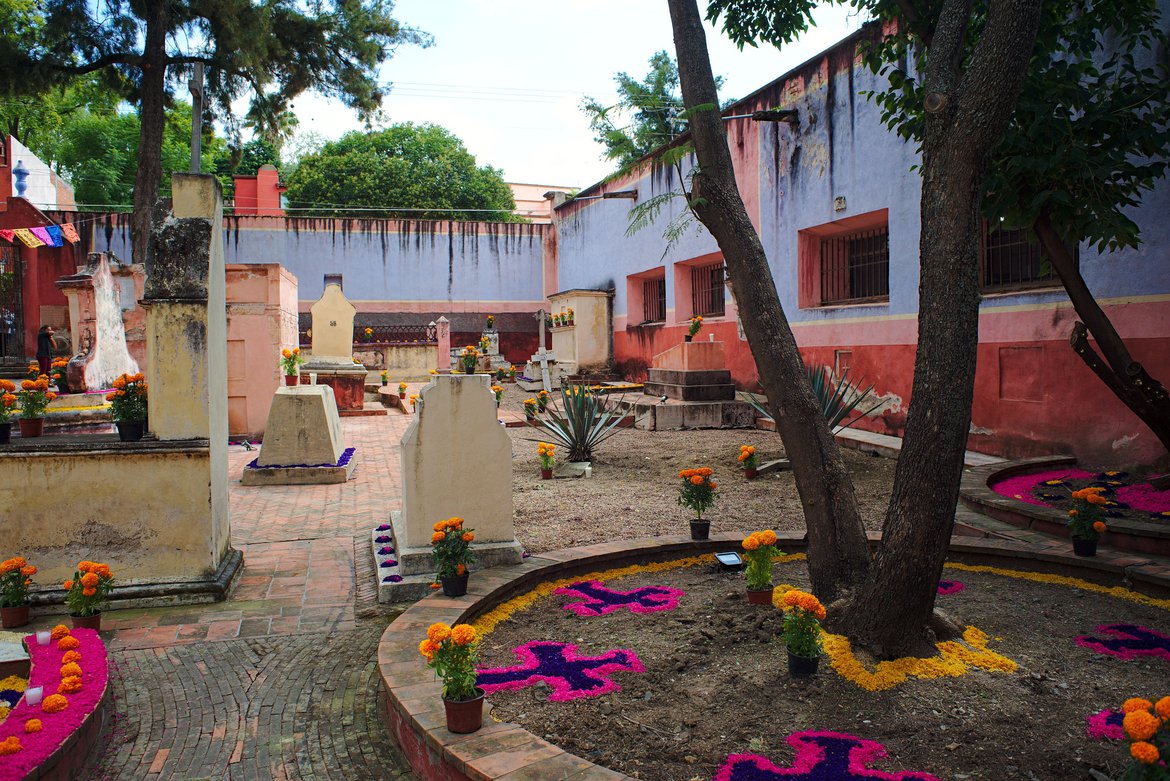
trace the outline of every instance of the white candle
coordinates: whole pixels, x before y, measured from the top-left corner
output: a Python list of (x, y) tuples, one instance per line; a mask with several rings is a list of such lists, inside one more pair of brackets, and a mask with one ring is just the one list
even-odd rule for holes
[(309, 375), (310, 379), (310, 385), (316, 385), (317, 373), (311, 371)]
[(27, 705), (32, 706), (37, 706), (41, 704), (43, 695), (43, 687), (28, 687), (23, 694)]
[(38, 645), (43, 646), (48, 646), (51, 641), (51, 631), (37, 631), (36, 636)]

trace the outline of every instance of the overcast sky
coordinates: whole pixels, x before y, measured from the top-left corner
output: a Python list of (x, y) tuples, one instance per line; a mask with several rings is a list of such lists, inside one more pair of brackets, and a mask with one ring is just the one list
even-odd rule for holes
[[(621, 70), (643, 78), (650, 55), (664, 49), (675, 56), (666, 0), (563, 0), (546, 3), (493, 0), (397, 0), (394, 14), (403, 23), (432, 33), (436, 42), (431, 48), (402, 47), (384, 67), (381, 78), (394, 84), (383, 106), (391, 122), (432, 122), (445, 126), (462, 139), (479, 163), (502, 168), (509, 182), (585, 187), (611, 173), (613, 166), (601, 159), (602, 147), (593, 141), (586, 116), (578, 109), (585, 94), (608, 105), (616, 102), (613, 75)], [(707, 32), (714, 72), (726, 78), (720, 99), (744, 96), (828, 47), (861, 25), (845, 8), (822, 6), (816, 16), (818, 25), (783, 51), (770, 47), (740, 51), (714, 29)], [(361, 127), (354, 114), (339, 103), (310, 95), (295, 101), (301, 129), (332, 138)]]

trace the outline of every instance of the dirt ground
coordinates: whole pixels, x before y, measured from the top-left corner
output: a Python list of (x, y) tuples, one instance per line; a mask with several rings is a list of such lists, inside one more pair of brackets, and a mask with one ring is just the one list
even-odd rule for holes
[[(1127, 662), (1082, 648), (1073, 641), (1107, 623), (1134, 623), (1170, 635), (1170, 612), (1076, 589), (948, 569), (943, 576), (966, 584), (960, 593), (939, 597), (940, 606), (990, 635), (989, 648), (1019, 663), (1015, 673), (975, 671), (958, 678), (912, 679), (885, 691), (869, 692), (837, 674), (823, 657), (819, 674), (806, 683), (788, 677), (778, 610), (746, 604), (742, 575), (701, 566), (627, 577), (604, 584), (616, 590), (656, 584), (685, 591), (675, 611), (635, 614), (625, 610), (586, 619), (562, 608), (573, 597), (552, 594), (502, 624), (483, 641), (481, 668), (515, 664), (512, 648), (536, 639), (576, 643), (581, 654), (596, 655), (618, 648), (635, 651), (647, 671), (614, 673), (621, 690), (598, 697), (550, 703), (547, 685), (490, 694), (492, 716), (519, 724), (576, 755), (647, 781), (710, 780), (730, 753), (756, 753), (785, 768), (794, 758), (785, 736), (806, 729), (839, 731), (885, 744), (890, 758), (875, 766), (886, 771), (928, 771), (945, 780), (984, 779), (988, 781), (1089, 779), (1090, 768), (1116, 779), (1128, 755), (1124, 744), (1087, 738), (1086, 716), (1106, 708), (1118, 708), (1128, 696), (1167, 696), (1170, 662), (1150, 656)], [(803, 562), (776, 564), (774, 582), (808, 586)], [(786, 493), (779, 479), (765, 489), (775, 497)], [(667, 467), (643, 451), (652, 471)], [(658, 524), (668, 526), (674, 516), (666, 512)], [(678, 438), (669, 443), (679, 449), (687, 440)]]
[[(704, 515), (712, 521), (712, 531), (739, 529), (804, 530), (804, 519), (791, 471), (766, 474), (750, 482), (744, 479), (737, 459), (740, 444), (756, 445), (761, 464), (784, 454), (778, 434), (757, 430), (644, 431), (625, 428), (597, 448), (592, 477), (541, 481), (535, 445), (541, 434), (532, 428), (512, 428), (507, 430), (513, 441), (513, 489), (517, 535), (529, 553), (590, 544), (614, 538), (689, 533), (689, 510), (677, 504), (678, 470), (709, 465), (719, 486), (717, 503)], [(879, 530), (893, 483), (894, 461), (844, 450), (866, 528)], [(520, 411), (526, 394), (515, 385), (505, 384), (504, 410)]]

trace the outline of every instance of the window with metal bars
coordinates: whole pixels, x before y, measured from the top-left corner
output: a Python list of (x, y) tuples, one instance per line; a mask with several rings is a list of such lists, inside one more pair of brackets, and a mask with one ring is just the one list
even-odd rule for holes
[(725, 315), (725, 304), (724, 267), (722, 263), (708, 265), (691, 268), (692, 315), (697, 315), (705, 317), (720, 316)]
[(664, 322), (666, 318), (666, 278), (643, 279), (643, 323), (649, 323)]
[[(995, 292), (1059, 285), (1059, 280), (1041, 247), (1036, 241), (1029, 241), (1029, 229), (1005, 229), (994, 227), (989, 223), (985, 229), (983, 247), (982, 290)], [(1076, 244), (1066, 247), (1079, 264), (1079, 254)]]
[(889, 234), (888, 225), (820, 239), (820, 304), (855, 303), (889, 299)]

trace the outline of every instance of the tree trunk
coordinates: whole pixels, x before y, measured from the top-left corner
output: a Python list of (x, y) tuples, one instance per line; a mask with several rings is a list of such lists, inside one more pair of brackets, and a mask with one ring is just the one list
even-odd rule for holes
[(862, 578), (870, 565), (867, 543), (850, 477), (836, 442), (814, 398), (793, 333), (781, 307), (766, 254), (741, 200), (721, 117), (701, 19), (695, 0), (669, 0), (682, 89), (698, 163), (691, 194), (694, 211), (718, 242), (728, 269), (738, 308), (769, 404), (792, 466), (808, 532), (809, 573), (814, 592), (827, 603), (836, 599)]
[[(1042, 211), (1033, 227), (1083, 324), (1078, 322), (1069, 338), (1071, 346), (1117, 398), (1123, 402), (1155, 435), (1166, 450), (1170, 452), (1170, 396), (1163, 385), (1149, 375), (1141, 364), (1133, 360), (1115, 328), (1092, 294), (1081, 274), (1076, 261), (1046, 212)], [(1091, 347), (1085, 332), (1086, 327), (1097, 344), (1100, 355)]]
[(920, 256), (919, 339), (908, 419), (879, 550), (870, 577), (844, 611), (840, 622), (850, 639), (884, 658), (932, 653), (935, 638), (930, 628), (937, 588), (950, 540), (970, 423), (978, 339), (980, 210), (989, 153), (1006, 128), (1018, 97), (1039, 22), (1040, 0), (992, 0), (988, 20), (965, 74), (959, 74), (970, 15), (970, 0), (946, 0), (928, 52), (923, 85), (929, 101), (940, 109), (927, 115), (923, 147)]
[(140, 135), (138, 149), (138, 161), (134, 192), (134, 209), (132, 218), (133, 260), (139, 263), (145, 262), (152, 210), (158, 198), (162, 174), (161, 150), (165, 119), (165, 87), (167, 60), (165, 47), (167, 26), (167, 0), (146, 0), (144, 12), (146, 31), (141, 67), (142, 74), (139, 92), (140, 104)]

